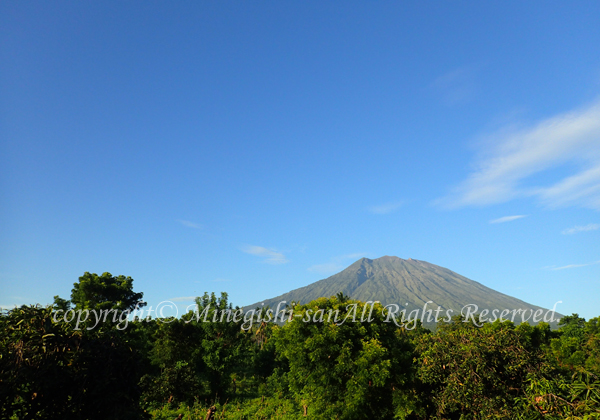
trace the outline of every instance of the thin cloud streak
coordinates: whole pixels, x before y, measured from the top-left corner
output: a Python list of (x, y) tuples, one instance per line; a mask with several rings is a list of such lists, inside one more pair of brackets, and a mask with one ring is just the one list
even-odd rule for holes
[(169, 299), (170, 301), (175, 302), (180, 302), (193, 301), (195, 300), (197, 296), (186, 296), (184, 297), (177, 297)]
[(248, 254), (257, 256), (265, 258), (264, 262), (270, 264), (281, 264), (288, 263), (289, 261), (284, 254), (273, 249), (269, 249), (259, 246), (249, 245), (242, 248), (242, 251)]
[[(578, 206), (600, 210), (600, 101), (589, 107), (549, 118), (529, 127), (517, 131), (503, 130), (487, 138), (488, 147), (475, 162), (475, 170), (447, 196), (439, 199), (436, 203), (448, 208), (456, 208), (468, 206), (483, 206), (501, 203), (524, 197), (534, 197), (547, 207)], [(553, 184), (527, 187), (522, 184), (533, 175), (565, 165), (573, 165), (575, 172)]]
[(560, 267), (552, 268), (553, 271), (566, 269), (583, 267), (588, 266), (595, 265), (600, 263), (600, 261), (598, 261), (594, 262), (585, 264), (572, 264)]
[(561, 232), (562, 234), (569, 235), (581, 232), (590, 231), (596, 230), (600, 228), (600, 224), (587, 224), (589, 225), (581, 226), (576, 226), (572, 228), (566, 229)]
[(197, 229), (203, 229), (204, 227), (204, 226), (190, 221), (184, 220), (178, 220), (182, 225), (190, 228)]
[(438, 77), (431, 83), (430, 88), (439, 93), (444, 104), (448, 106), (459, 105), (467, 103), (471, 101), (476, 96), (477, 90), (475, 79), (478, 66), (464, 66), (448, 72)]
[(9, 299), (13, 301), (13, 303), (7, 304), (0, 304), (0, 310), (11, 310), (19, 307), (26, 304), (27, 303), (23, 303), (28, 299), (26, 299), (20, 296), (11, 296), (6, 299), (9, 300)]
[(489, 221), (490, 224), (495, 224), (508, 222), (520, 219), (526, 217), (526, 215), (515, 215), (511, 216), (507, 216), (492, 220)]
[(377, 206), (373, 206), (368, 209), (371, 213), (380, 215), (387, 214), (391, 213), (396, 211), (404, 205), (404, 204), (403, 200), (399, 202), (389, 203)]

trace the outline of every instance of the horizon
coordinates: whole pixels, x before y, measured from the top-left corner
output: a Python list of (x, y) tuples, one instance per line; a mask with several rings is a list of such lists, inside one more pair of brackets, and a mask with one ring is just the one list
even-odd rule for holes
[(0, 189), (3, 199), (0, 209), (0, 309), (28, 304), (51, 304), (55, 294), (67, 299), (75, 282), (86, 272), (130, 276), (149, 305), (170, 299), (183, 308), (205, 292), (227, 292), (233, 305), (243, 306), (271, 298), (335, 275), (360, 258), (410, 258), (443, 267), (504, 294), (546, 309), (561, 300), (560, 314), (577, 313), (587, 319), (600, 316), (596, 303), (600, 290), (600, 30), (597, 21), (600, 3), (483, 4), (322, 3), (306, 2), (162, 4), (105, 2), (56, 4), (8, 1), (0, 4), (0, 92)]

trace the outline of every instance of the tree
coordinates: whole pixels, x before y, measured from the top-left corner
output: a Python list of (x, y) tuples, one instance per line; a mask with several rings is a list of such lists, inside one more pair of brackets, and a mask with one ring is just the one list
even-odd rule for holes
[(154, 401), (161, 403), (171, 402), (177, 404), (183, 402), (192, 404), (195, 398), (202, 394), (203, 388), (200, 378), (203, 372), (205, 371), (200, 344), (202, 340), (202, 330), (194, 323), (187, 323), (181, 319), (174, 319), (169, 322), (163, 322), (156, 320), (143, 323), (153, 328), (153, 339), (148, 356), (152, 365), (156, 369), (149, 369), (149, 373), (142, 377), (141, 384), (145, 400)]
[(402, 395), (410, 381), (412, 356), (410, 343), (405, 333), (391, 322), (386, 324), (382, 306), (378, 304), (372, 306), (361, 302), (349, 300), (344, 296), (321, 298), (304, 305), (297, 305), (294, 309), (294, 316), (291, 322), (276, 330), (276, 347), (279, 357), (286, 359), (289, 364), (288, 380), (290, 390), (310, 418), (325, 419), (346, 419), (402, 417), (411, 411), (411, 401)]
[(138, 382), (141, 373), (139, 355), (123, 338), (120, 331), (74, 330), (72, 324), (64, 322), (54, 322), (51, 307), (22, 306), (0, 316), (0, 418), (17, 418), (22, 419), (45, 418), (80, 419), (135, 419), (140, 417)]
[(71, 302), (76, 309), (102, 310), (113, 309), (121, 311), (131, 311), (137, 307), (140, 308), (147, 304), (143, 301), (143, 293), (137, 293), (133, 291), (133, 278), (120, 275), (116, 277), (106, 271), (100, 276), (94, 273), (85, 272), (83, 276), (79, 277), (79, 282), (74, 284), (71, 295)]
[(578, 316), (578, 313), (560, 318), (558, 336), (551, 341), (551, 351), (553, 355), (553, 359), (559, 368), (566, 372), (583, 371), (586, 360), (586, 344), (590, 335), (586, 331), (586, 320)]
[[(227, 293), (222, 292), (220, 298), (216, 297), (214, 293), (206, 293), (201, 297), (196, 297), (197, 313), (188, 313), (183, 319), (189, 321), (195, 317), (195, 322), (202, 332), (201, 348), (202, 352), (202, 359), (206, 368), (205, 373), (209, 383), (211, 397), (223, 397), (227, 391), (232, 370), (241, 361), (239, 357), (246, 341), (242, 338), (241, 321), (237, 322), (233, 315), (239, 308), (234, 308), (228, 302), (228, 297)], [(208, 322), (204, 322), (205, 316)]]
[(441, 328), (434, 334), (422, 336), (416, 350), (420, 353), (418, 360), (418, 377), (424, 388), (421, 398), (428, 411), (427, 418), (438, 419), (451, 419), (468, 418), (479, 419), (511, 417), (515, 398), (524, 395), (524, 386), (529, 374), (538, 373), (544, 368), (541, 346), (550, 329), (546, 323), (535, 327), (525, 327), (517, 328), (510, 322), (486, 324), (482, 327), (477, 327), (470, 323), (465, 323), (458, 319), (452, 325)]

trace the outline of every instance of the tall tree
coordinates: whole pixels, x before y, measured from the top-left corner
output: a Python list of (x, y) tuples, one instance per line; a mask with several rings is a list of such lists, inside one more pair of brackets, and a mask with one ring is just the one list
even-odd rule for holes
[[(203, 361), (206, 368), (205, 373), (208, 379), (211, 395), (215, 397), (223, 397), (229, 387), (230, 375), (234, 367), (242, 362), (240, 355), (247, 340), (243, 340), (241, 327), (242, 321), (234, 319), (234, 312), (240, 308), (233, 308), (228, 301), (228, 294), (223, 292), (218, 299), (214, 293), (206, 293), (201, 297), (196, 298), (197, 313), (188, 313), (186, 317), (188, 321), (195, 316), (197, 325), (202, 331), (202, 339), (201, 344)], [(205, 318), (209, 322), (204, 322)]]
[[(145, 306), (146, 304), (143, 300), (143, 293), (133, 291), (133, 279), (122, 275), (114, 276), (110, 273), (106, 272), (101, 275), (93, 273), (85, 272), (74, 285), (71, 294), (71, 298), (70, 302), (76, 309), (103, 310), (113, 309), (122, 311), (131, 310)], [(63, 309), (68, 302), (57, 296), (55, 298), (55, 306)]]

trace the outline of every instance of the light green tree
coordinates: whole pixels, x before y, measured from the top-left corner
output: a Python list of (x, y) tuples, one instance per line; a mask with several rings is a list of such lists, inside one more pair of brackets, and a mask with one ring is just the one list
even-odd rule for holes
[(294, 316), (291, 322), (276, 330), (276, 346), (278, 355), (289, 363), (288, 378), (290, 391), (309, 417), (317, 419), (356, 419), (402, 417), (412, 412), (412, 404), (406, 393), (410, 381), (412, 354), (407, 334), (390, 322), (386, 323), (382, 305), (377, 304), (373, 306), (361, 302), (349, 300), (344, 295), (327, 299), (321, 298), (304, 305), (296, 305), (293, 309)]

